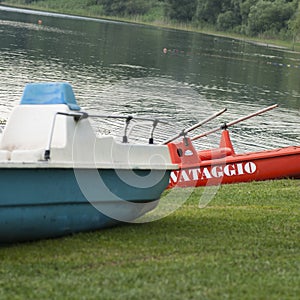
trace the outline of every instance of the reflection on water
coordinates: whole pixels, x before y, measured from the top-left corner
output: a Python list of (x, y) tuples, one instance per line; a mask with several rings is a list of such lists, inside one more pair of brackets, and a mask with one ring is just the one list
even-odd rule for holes
[(42, 26), (38, 24), (34, 24), (21, 22), (11, 21), (4, 20), (0, 20), (0, 26), (6, 26), (15, 27), (16, 29), (23, 30), (23, 29), (28, 30), (38, 31), (53, 32), (59, 34), (63, 33), (66, 34), (74, 34), (74, 32), (70, 30), (60, 30), (60, 29), (47, 26)]
[[(279, 108), (238, 124), (231, 128), (233, 142), (238, 152), (278, 147), (299, 144), (300, 130), (299, 122), (300, 110), (300, 54), (267, 48), (232, 40), (191, 33), (140, 26), (131, 26), (115, 22), (102, 22), (86, 19), (57, 18), (49, 14), (43, 17), (43, 25), (38, 25), (37, 21), (40, 16), (26, 13), (4, 12), (0, 10), (0, 119), (6, 119), (12, 107), (18, 103), (26, 83), (36, 81), (67, 81), (72, 84), (79, 104), (92, 114), (137, 115), (158, 117), (168, 120), (168, 125), (159, 125), (155, 132), (156, 142), (162, 142), (181, 130), (194, 124), (225, 107), (229, 111), (196, 131), (191, 136), (218, 126), (224, 122), (229, 122), (276, 103), (280, 104)], [(123, 134), (124, 120), (106, 120), (94, 118), (92, 122), (98, 134), (112, 134), (121, 139)], [(145, 123), (137, 125), (133, 122), (131, 141), (146, 141), (149, 137), (151, 124)], [(199, 147), (216, 147), (220, 135), (219, 132), (197, 141)], [(162, 51), (163, 47), (168, 49), (167, 54)]]
[[(201, 132), (205, 132), (221, 125), (225, 122), (230, 122), (244, 116), (255, 112), (265, 107), (258, 104), (246, 103), (242, 105), (238, 105), (232, 101), (225, 101), (209, 100), (200, 94), (193, 88), (185, 84), (165, 78), (143, 78), (120, 82), (109, 89), (104, 90), (91, 102), (91, 106), (87, 106), (88, 110), (96, 113), (101, 106), (101, 99), (106, 99), (104, 108), (108, 114), (111, 110), (126, 115), (130, 115), (133, 111), (137, 114), (151, 116), (155, 117), (160, 116), (165, 119), (169, 120), (170, 125), (160, 125), (157, 130), (157, 142), (161, 142), (184, 129), (204, 119), (225, 107), (229, 110), (225, 113), (189, 135), (193, 136)], [(264, 114), (235, 125), (231, 129), (233, 142), (237, 151), (265, 149), (296, 144), (299, 139), (300, 133), (298, 124), (300, 114), (298, 110), (292, 110), (279, 107)], [(197, 144), (202, 147), (215, 147), (219, 139), (220, 131), (198, 141)], [(141, 132), (135, 132), (134, 136), (146, 140), (149, 126), (145, 126)], [(123, 131), (115, 129), (115, 133), (121, 138)], [(113, 123), (108, 123), (107, 128), (113, 127)], [(120, 121), (117, 127), (122, 127), (123, 123)], [(83, 102), (88, 103), (88, 98)], [(123, 103), (122, 108), (118, 103)]]

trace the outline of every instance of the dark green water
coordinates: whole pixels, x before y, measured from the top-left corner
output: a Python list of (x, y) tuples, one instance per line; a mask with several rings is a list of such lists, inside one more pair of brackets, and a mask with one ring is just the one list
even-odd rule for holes
[[(160, 142), (185, 128), (205, 118), (224, 107), (229, 110), (222, 116), (195, 132), (191, 136), (218, 126), (225, 121), (231, 121), (276, 103), (280, 104), (278, 108), (260, 116), (238, 124), (231, 129), (234, 145), (238, 151), (265, 149), (300, 144), (300, 54), (269, 47), (260, 46), (240, 41), (181, 31), (169, 30), (123, 23), (80, 18), (19, 10), (8, 10), (0, 6), (0, 118), (6, 119), (12, 107), (19, 102), (25, 83), (37, 81), (67, 81), (72, 84), (79, 104), (91, 113), (154, 116), (170, 119), (170, 125), (157, 127), (156, 141)], [(122, 135), (123, 121), (114, 121), (92, 120), (98, 133)], [(150, 134), (148, 124), (139, 124), (132, 129), (132, 140), (146, 140)], [(199, 141), (204, 147), (217, 145), (219, 132)], [(42, 20), (42, 25), (38, 25), (38, 20)]]

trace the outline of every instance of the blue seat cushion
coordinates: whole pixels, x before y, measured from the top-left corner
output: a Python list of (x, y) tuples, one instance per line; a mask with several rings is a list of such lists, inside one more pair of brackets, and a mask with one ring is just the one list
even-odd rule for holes
[(21, 105), (37, 105), (60, 104), (66, 104), (72, 110), (76, 110), (76, 111), (80, 110), (80, 105), (79, 107), (77, 103), (73, 91), (72, 87), (69, 83), (61, 82), (51, 82), (47, 83), (30, 83), (26, 85), (21, 99)]

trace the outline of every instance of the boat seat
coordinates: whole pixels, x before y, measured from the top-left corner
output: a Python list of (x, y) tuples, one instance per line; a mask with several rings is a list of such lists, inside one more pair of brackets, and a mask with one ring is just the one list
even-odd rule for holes
[[(64, 104), (57, 104), (55, 105), (21, 105), (14, 108), (8, 120), (2, 135), (2, 138), (0, 144), (0, 158), (3, 158), (8, 155), (8, 152), (12, 152), (11, 159), (20, 158), (21, 154), (28, 158), (39, 157), (41, 152), (44, 152), (48, 145), (55, 116), (57, 112), (69, 112), (68, 106)], [(61, 115), (57, 115), (54, 128), (51, 147), (64, 148), (67, 142), (67, 123), (72, 121), (72, 119)], [(17, 152), (22, 150), (24, 152)]]

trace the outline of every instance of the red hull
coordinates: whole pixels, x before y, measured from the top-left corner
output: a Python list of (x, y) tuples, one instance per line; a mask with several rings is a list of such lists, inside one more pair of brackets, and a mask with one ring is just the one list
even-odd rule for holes
[(169, 148), (174, 162), (180, 164), (180, 169), (171, 173), (169, 188), (175, 187), (191, 187), (234, 183), (285, 178), (300, 178), (300, 146), (293, 146), (271, 150), (268, 150), (243, 154), (235, 154), (229, 136), (228, 131), (224, 129), (219, 148), (211, 150), (197, 151), (194, 148), (190, 140), (186, 138), (183, 142), (177, 143), (170, 143)]

